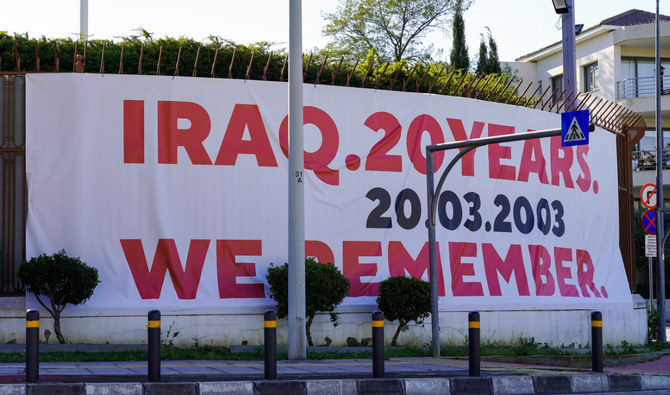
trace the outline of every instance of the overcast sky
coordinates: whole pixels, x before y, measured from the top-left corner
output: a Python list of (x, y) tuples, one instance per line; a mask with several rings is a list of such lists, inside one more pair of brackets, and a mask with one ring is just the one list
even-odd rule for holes
[[(96, 39), (110, 39), (118, 41), (120, 37), (131, 35), (136, 28), (141, 27), (153, 33), (155, 38), (184, 36), (198, 40), (205, 40), (210, 34), (245, 44), (258, 41), (273, 41), (288, 46), (288, 0), (191, 0), (187, 2), (171, 0), (89, 0), (89, 34)], [(498, 45), (500, 60), (511, 60), (557, 41), (561, 38), (559, 18), (555, 13), (550, 0), (474, 0), (473, 5), (464, 14), (469, 54), (472, 59), (476, 58), (481, 34), (489, 27)], [(51, 38), (75, 37), (79, 30), (79, 14), (80, 0), (4, 0), (0, 14), (0, 30), (37, 37), (45, 36)], [(657, 0), (575, 0), (576, 23), (583, 23), (586, 28), (597, 24), (602, 20), (633, 8), (655, 13)], [(337, 8), (338, 0), (303, 0), (303, 47), (306, 52), (315, 47), (323, 47), (328, 41), (320, 34), (325, 22), (321, 16), (321, 12), (332, 12)], [(433, 43), (435, 49), (443, 49), (442, 59), (448, 58), (451, 47), (451, 35), (436, 31), (423, 41)], [(670, 1), (661, 0), (661, 14), (670, 15)]]

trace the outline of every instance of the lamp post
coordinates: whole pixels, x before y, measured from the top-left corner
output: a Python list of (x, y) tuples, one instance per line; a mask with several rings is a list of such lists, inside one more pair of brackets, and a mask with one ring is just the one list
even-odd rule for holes
[[(563, 67), (563, 79), (566, 95), (576, 94), (576, 60), (575, 25), (573, 0), (552, 0), (555, 11), (557, 14), (561, 15), (562, 19)], [(567, 111), (571, 111), (574, 108), (566, 108)]]
[(303, 71), (302, 50), (302, 0), (289, 0), (289, 7), (289, 142), (289, 182), (288, 257), (289, 263), (288, 347), (289, 359), (294, 360), (306, 359), (306, 337), (305, 318), (306, 314), (305, 271), (304, 179), (303, 105), (302, 75)]
[(88, 36), (88, 0), (80, 0), (80, 39), (87, 40)]

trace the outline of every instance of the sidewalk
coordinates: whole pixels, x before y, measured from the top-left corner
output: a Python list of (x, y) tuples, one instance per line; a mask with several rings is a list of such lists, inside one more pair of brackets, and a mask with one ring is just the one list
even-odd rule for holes
[(274, 393), (343, 393), (352, 394), (385, 393), (448, 393), (452, 394), (562, 393), (657, 390), (670, 388), (670, 354), (653, 361), (644, 362), (621, 367), (606, 367), (604, 373), (591, 373), (590, 369), (481, 361), (482, 377), (468, 377), (468, 360), (461, 358), (392, 358), (385, 361), (385, 379), (372, 379), (372, 361), (368, 359), (277, 361), (278, 380), (270, 381), (264, 380), (264, 361), (161, 361), (161, 383), (147, 383), (147, 362), (41, 362), (40, 367), (40, 383), (25, 385), (25, 363), (0, 363), (0, 394), (76, 393), (81, 394), (184, 394), (203, 395), (228, 393), (243, 394)]

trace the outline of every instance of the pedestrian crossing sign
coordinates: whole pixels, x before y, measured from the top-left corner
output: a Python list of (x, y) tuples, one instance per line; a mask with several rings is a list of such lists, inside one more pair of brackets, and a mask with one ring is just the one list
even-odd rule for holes
[(589, 110), (580, 110), (582, 111), (565, 112), (561, 114), (562, 134), (562, 146), (588, 145), (589, 139)]

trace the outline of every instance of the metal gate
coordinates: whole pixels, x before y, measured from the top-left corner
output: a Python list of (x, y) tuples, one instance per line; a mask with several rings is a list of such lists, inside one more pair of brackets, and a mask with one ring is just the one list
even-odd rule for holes
[(0, 216), (0, 296), (24, 295), (24, 286), (15, 276), (16, 271), (25, 255), (25, 230), (27, 207), (27, 192), (25, 174), (25, 75), (18, 73), (0, 74), (0, 128), (2, 139), (0, 143), (1, 170), (0, 175), (0, 183), (2, 190), (2, 202)]

